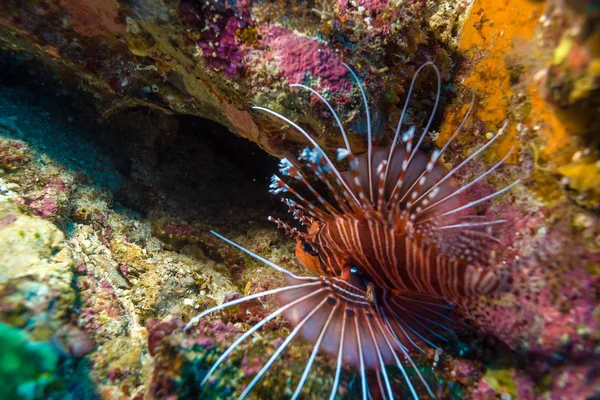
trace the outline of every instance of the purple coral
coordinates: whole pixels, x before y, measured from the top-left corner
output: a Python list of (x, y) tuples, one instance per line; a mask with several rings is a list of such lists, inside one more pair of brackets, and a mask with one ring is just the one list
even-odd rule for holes
[(159, 322), (153, 319), (147, 321), (146, 325), (148, 332), (148, 348), (149, 352), (153, 357), (157, 352), (162, 343), (163, 339), (167, 337), (174, 331), (182, 326), (182, 324), (180, 320), (176, 318), (166, 318), (168, 319)]
[(197, 29), (200, 37), (195, 43), (201, 51), (204, 58), (212, 68), (223, 72), (227, 77), (242, 74), (244, 69), (242, 61), (243, 55), (241, 44), (237, 36), (239, 31), (247, 28), (251, 25), (250, 8), (252, 2), (248, 0), (238, 1), (205, 1), (183, 0), (180, 4), (179, 11), (181, 19), (187, 24)]

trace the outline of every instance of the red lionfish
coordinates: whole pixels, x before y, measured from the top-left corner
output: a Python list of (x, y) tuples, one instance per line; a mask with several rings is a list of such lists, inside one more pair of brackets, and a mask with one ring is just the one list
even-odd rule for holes
[[(507, 121), (493, 138), (450, 171), (439, 164), (439, 159), (464, 126), (473, 107), (474, 98), (461, 124), (443, 147), (429, 155), (419, 150), (433, 120), (440, 99), (441, 81), (439, 70), (432, 62), (422, 64), (413, 77), (391, 146), (375, 147), (372, 143), (371, 116), (364, 88), (356, 73), (344, 63), (360, 90), (366, 115), (368, 147), (366, 154), (354, 155), (345, 130), (336, 111), (324, 97), (313, 89), (301, 84), (291, 85), (308, 91), (319, 98), (332, 114), (346, 146), (337, 150), (338, 164), (345, 160), (349, 169), (342, 172), (311, 136), (300, 126), (279, 113), (263, 107), (252, 107), (277, 117), (298, 130), (314, 148), (305, 148), (297, 159), (282, 158), (279, 169), (283, 176), (300, 181), (316, 200), (310, 201), (276, 175), (272, 176), (271, 193), (290, 193), (294, 198), (282, 198), (293, 215), (308, 231), (302, 232), (278, 219), (268, 217), (297, 241), (296, 254), (299, 262), (319, 276), (297, 276), (264, 258), (212, 231), (214, 235), (285, 275), (287, 286), (243, 297), (206, 310), (188, 322), (185, 331), (209, 313), (268, 295), (277, 295), (280, 307), (239, 337), (215, 362), (201, 382), (202, 387), (227, 357), (240, 343), (277, 316), (283, 315), (294, 328), (238, 398), (244, 399), (297, 335), (315, 345), (292, 397), (298, 398), (319, 352), (326, 353), (337, 362), (330, 400), (336, 397), (343, 365), (354, 367), (360, 375), (362, 400), (375, 396), (368, 386), (367, 372), (375, 371), (381, 397), (394, 399), (394, 391), (386, 368), (396, 365), (406, 382), (409, 398), (418, 399), (418, 392), (408, 374), (411, 366), (431, 398), (437, 397), (409, 354), (425, 351), (426, 346), (437, 348), (435, 341), (445, 340), (451, 330), (447, 325), (453, 320), (446, 314), (457, 304), (464, 304), (469, 298), (508, 290), (511, 284), (509, 275), (487, 261), (493, 244), (498, 241), (488, 229), (505, 221), (485, 218), (474, 213), (474, 207), (510, 190), (518, 181), (478, 200), (468, 201), (463, 193), (500, 167), (510, 154), (470, 182), (459, 187), (452, 177), (499, 138), (507, 127)], [(416, 143), (414, 125), (402, 133), (402, 125), (417, 77), (426, 66), (431, 66), (437, 75), (437, 91), (434, 108), (425, 128)], [(311, 172), (329, 190), (330, 201), (318, 192), (303, 174), (303, 170)], [(400, 138), (405, 146), (396, 146)]]

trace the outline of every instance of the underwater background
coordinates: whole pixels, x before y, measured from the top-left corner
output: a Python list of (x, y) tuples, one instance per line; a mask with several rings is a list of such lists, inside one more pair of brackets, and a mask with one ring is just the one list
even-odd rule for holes
[[(479, 159), (455, 176), (460, 184), (471, 180), (513, 150), (506, 164), (485, 183), (468, 192), (472, 199), (487, 195), (518, 178), (522, 182), (507, 195), (493, 200), (485, 212), (508, 220), (493, 256), (499, 264), (516, 265), (531, 279), (520, 291), (477, 300), (477, 313), (467, 316), (454, 341), (415, 359), (440, 399), (600, 399), (600, 2), (594, 0), (92, 0), (2, 0), (0, 8), (0, 399), (235, 399), (294, 327), (277, 317), (239, 346), (204, 386), (199, 385), (213, 363), (234, 340), (278, 307), (272, 296), (209, 315), (190, 333), (182, 329), (199, 312), (228, 300), (283, 286), (282, 275), (209, 234), (212, 229), (297, 275), (311, 274), (296, 261), (295, 242), (276, 229), (266, 216), (288, 220), (285, 206), (267, 190), (280, 156), (297, 153), (306, 142), (291, 126), (252, 110), (254, 104), (275, 110), (312, 131), (324, 149), (333, 153), (343, 142), (326, 108), (314, 98), (288, 86), (298, 82), (318, 90), (342, 116), (354, 149), (366, 150), (366, 125), (359, 93), (341, 62), (350, 64), (360, 76), (369, 98), (375, 140), (390, 141), (416, 69), (431, 60), (442, 75), (441, 104), (423, 148), (427, 153), (444, 145), (461, 122), (475, 96), (471, 119), (441, 161), (449, 170), (493, 136), (508, 119), (507, 132)], [(312, 351), (312, 345), (296, 339), (249, 396), (258, 399), (290, 399)], [(422, 128), (431, 114), (436, 88), (434, 75), (424, 70), (409, 105), (408, 123)], [(336, 368), (329, 356), (318, 355), (300, 398), (329, 398)], [(360, 398), (360, 378), (353, 368), (344, 368), (337, 398)], [(409, 398), (401, 375), (391, 370), (390, 377), (398, 385), (397, 398)]]

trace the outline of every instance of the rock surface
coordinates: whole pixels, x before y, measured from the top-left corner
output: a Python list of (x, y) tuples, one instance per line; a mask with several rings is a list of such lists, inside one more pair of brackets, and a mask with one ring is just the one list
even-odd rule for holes
[(73, 259), (63, 233), (55, 225), (48, 221), (25, 215), (19, 210), (12, 197), (0, 195), (0, 241), (2, 248), (0, 255), (0, 296), (3, 306), (1, 312), (2, 320), (26, 328), (37, 340), (48, 340), (53, 332), (63, 325), (75, 297), (72, 286)]
[[(31, 340), (48, 341), (59, 360), (50, 373), (70, 377), (68, 391), (78, 398), (124, 399), (193, 397), (235, 398), (291, 330), (285, 321), (277, 318), (237, 350), (200, 395), (199, 380), (226, 347), (277, 306), (271, 297), (209, 316), (189, 334), (181, 329), (197, 313), (225, 300), (282, 286), (283, 277), (209, 235), (211, 228), (293, 272), (306, 274), (295, 261), (294, 243), (265, 221), (267, 215), (281, 216), (284, 212), (267, 193), (268, 176), (276, 170), (276, 162), (212, 122), (190, 116), (209, 118), (275, 155), (296, 151), (306, 141), (291, 127), (251, 109), (252, 104), (271, 108), (308, 128), (330, 151), (342, 143), (325, 105), (288, 84), (301, 82), (321, 92), (341, 115), (355, 151), (365, 147), (366, 125), (359, 92), (341, 62), (351, 64), (366, 85), (377, 140), (390, 140), (415, 71), (426, 59), (436, 62), (444, 82), (440, 111), (424, 150), (442, 146), (462, 121), (475, 92), (473, 117), (442, 160), (449, 169), (489, 140), (507, 118), (510, 122), (501, 143), (456, 176), (461, 184), (474, 179), (514, 147), (509, 164), (469, 195), (475, 200), (518, 178), (522, 181), (508, 196), (491, 203), (484, 211), (508, 220), (495, 260), (520, 267), (532, 282), (524, 291), (481, 301), (456, 345), (416, 361), (427, 371), (435, 364), (440, 398), (552, 398), (591, 399), (598, 395), (600, 242), (597, 103), (598, 83), (598, 7), (595, 1), (549, 0), (545, 2), (480, 0), (466, 1), (302, 1), (41, 0), (29, 2), (10, 0), (0, 3), (0, 111), (0, 321), (31, 333)], [(283, 355), (275, 372), (253, 391), (257, 399), (277, 393), (289, 399), (312, 348), (299, 342)], [(422, 127), (431, 113), (435, 82), (430, 70), (425, 70), (409, 106), (409, 123)], [(305, 390), (306, 398), (324, 398), (333, 381), (331, 361), (319, 356)], [(354, 399), (358, 385), (354, 371), (346, 370), (339, 396)], [(64, 388), (48, 385), (38, 398), (61, 398)]]

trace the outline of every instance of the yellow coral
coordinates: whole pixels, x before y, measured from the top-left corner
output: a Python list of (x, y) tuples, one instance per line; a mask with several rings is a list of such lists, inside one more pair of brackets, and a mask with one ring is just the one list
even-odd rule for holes
[[(543, 8), (543, 4), (517, 0), (496, 1), (492, 0), (475, 0), (469, 19), (464, 26), (459, 44), (461, 50), (470, 55), (472, 59), (483, 57), (473, 67), (464, 81), (465, 86), (472, 88), (478, 92), (482, 101), (476, 106), (475, 115), (490, 130), (496, 130), (508, 115), (514, 93), (510, 81), (511, 74), (505, 63), (505, 56), (514, 48), (517, 43), (529, 41), (532, 37)], [(457, 126), (461, 119), (455, 115), (463, 110), (448, 111), (445, 119), (449, 122), (442, 125), (441, 140), (447, 140)], [(516, 132), (515, 126), (511, 124), (505, 137), (498, 147), (499, 156), (506, 154), (516, 143), (514, 136)]]
[(590, 192), (596, 195), (600, 195), (600, 161), (595, 162), (570, 164), (558, 168), (558, 172), (569, 179), (568, 183), (569, 187), (579, 192)]
[(517, 391), (516, 385), (513, 379), (514, 373), (514, 368), (502, 368), (496, 369), (492, 368), (488, 368), (485, 374), (484, 379), (496, 392), (500, 393), (504, 392), (510, 395), (516, 399)]
[(573, 41), (569, 39), (563, 39), (557, 47), (554, 52), (553, 63), (556, 64), (560, 64), (566, 60), (570, 52), (573, 45)]

